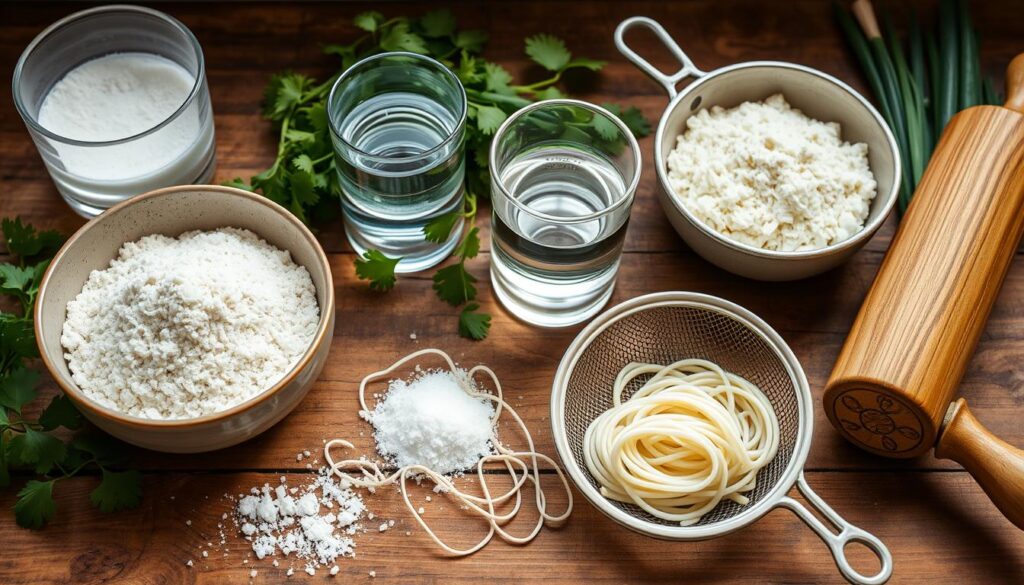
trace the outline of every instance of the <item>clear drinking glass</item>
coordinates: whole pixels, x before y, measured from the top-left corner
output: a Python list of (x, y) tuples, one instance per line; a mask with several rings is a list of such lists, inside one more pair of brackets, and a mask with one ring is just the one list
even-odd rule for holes
[(328, 110), (336, 161), (342, 192), (342, 205), (347, 236), (354, 249), (360, 254), (369, 249), (376, 249), (393, 258), (402, 257), (396, 272), (418, 272), (439, 263), (451, 253), (462, 232), (463, 222), (459, 221), (445, 243), (425, 241), (423, 227), (434, 218), (461, 208), (464, 200), (464, 139), (467, 111), (466, 92), (457, 77), (444, 65), (427, 57), (411, 53), (392, 52), (372, 56), (353, 65), (336, 81), (328, 99)]
[[(116, 5), (89, 9), (67, 16), (41, 32), (23, 52), (14, 72), (13, 95), (15, 103), (59, 192), (75, 212), (90, 218), (124, 199), (161, 187), (194, 183), (208, 183), (212, 178), (215, 166), (213, 119), (201, 48), (191, 31), (177, 20), (159, 11), (137, 6)], [(116, 53), (146, 53), (174, 61), (196, 79), (190, 92), (176, 111), (159, 124), (135, 135), (115, 140), (88, 141), (61, 136), (44, 128), (38, 121), (40, 109), (49, 91), (64, 75), (86, 61)], [(177, 146), (172, 153), (166, 149), (169, 143)]]
[(577, 100), (548, 100), (525, 107), (508, 118), (495, 135), (489, 152), (492, 183), (492, 241), (491, 278), (495, 293), (508, 310), (526, 322), (545, 327), (562, 327), (582, 322), (597, 313), (612, 295), (633, 199), (640, 176), (640, 152), (634, 136), (618, 118), (603, 108)]

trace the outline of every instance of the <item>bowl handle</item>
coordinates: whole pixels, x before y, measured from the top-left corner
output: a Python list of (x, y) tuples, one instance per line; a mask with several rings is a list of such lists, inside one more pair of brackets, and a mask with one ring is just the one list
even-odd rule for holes
[[(821, 537), (830, 549), (840, 573), (851, 583), (865, 585), (879, 585), (885, 583), (892, 575), (893, 563), (891, 554), (886, 546), (875, 536), (847, 522), (814, 492), (808, 487), (802, 470), (797, 481), (797, 487), (806, 500), (807, 504), (839, 530), (838, 535), (806, 506), (788, 496), (783, 496), (777, 505), (791, 510), (806, 524)], [(881, 567), (878, 573), (872, 576), (865, 576), (856, 571), (848, 562), (845, 552), (845, 546), (852, 542), (857, 542), (866, 546), (879, 558)]]
[[(696, 67), (675, 41), (659, 23), (647, 17), (635, 16), (622, 21), (616, 29), (614, 37), (617, 50), (650, 77), (664, 87), (670, 98), (674, 98), (678, 93), (676, 86), (680, 81), (688, 77), (701, 77), (707, 73)], [(674, 74), (668, 75), (662, 72), (638, 54), (625, 43), (624, 34), (633, 27), (642, 27), (650, 29), (679, 62), (682, 66), (680, 70)]]

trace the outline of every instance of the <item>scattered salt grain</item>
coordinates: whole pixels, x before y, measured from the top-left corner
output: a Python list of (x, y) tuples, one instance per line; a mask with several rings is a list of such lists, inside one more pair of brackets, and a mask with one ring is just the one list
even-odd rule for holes
[(419, 507), (417, 511), (419, 513), (417, 514), (423, 515), (425, 512), (425, 508), (423, 507)]
[[(342, 485), (333, 478), (329, 470), (323, 468), (310, 484), (303, 486), (300, 495), (297, 487), (290, 487), (283, 483), (274, 487), (267, 484), (240, 498), (234, 511), (241, 533), (251, 542), (252, 551), (259, 560), (279, 553), (288, 556), (292, 554), (306, 562), (305, 571), (311, 575), (321, 566), (333, 564), (338, 557), (354, 556), (354, 543), (349, 535), (354, 534), (356, 523), (365, 511), (362, 499), (346, 485)], [(331, 510), (323, 513), (324, 508)]]
[(333, 576), (337, 575), (340, 571), (340, 569), (338, 565), (334, 565), (330, 570), (330, 575)]
[(190, 559), (185, 563), (187, 567), (193, 567), (193, 561)]
[(372, 570), (370, 571), (369, 572), (369, 577), (373, 578), (376, 577), (376, 572)]
[(252, 569), (249, 574), (250, 578), (254, 578), (256, 577), (258, 573), (256, 569)]
[(192, 525), (192, 521), (189, 519), (185, 521), (186, 526), (190, 526)]

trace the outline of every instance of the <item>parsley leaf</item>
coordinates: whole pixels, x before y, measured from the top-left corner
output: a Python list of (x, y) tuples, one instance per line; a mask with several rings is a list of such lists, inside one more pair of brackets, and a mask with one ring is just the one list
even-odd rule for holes
[(41, 414), (38, 421), (44, 431), (47, 431), (62, 427), (73, 430), (80, 428), (83, 422), (83, 417), (68, 397), (62, 393), (55, 396), (46, 408)]
[(640, 137), (648, 136), (651, 132), (651, 126), (649, 122), (639, 109), (635, 105), (624, 110), (621, 114), (617, 114), (620, 118), (635, 136)]
[(481, 106), (477, 108), (476, 120), (479, 130), (486, 135), (491, 135), (497, 130), (507, 117), (504, 111), (499, 108), (491, 106)]
[(457, 33), (454, 42), (456, 47), (473, 53), (480, 52), (489, 38), (486, 32), (479, 30), (462, 30)]
[(73, 449), (89, 454), (95, 460), (98, 465), (102, 467), (123, 465), (128, 459), (125, 444), (111, 436), (90, 428), (76, 434), (70, 443)]
[(481, 243), (479, 236), (479, 227), (473, 227), (466, 235), (454, 251), (454, 253), (464, 259), (474, 258), (478, 255)]
[(12, 460), (20, 464), (33, 465), (36, 472), (40, 474), (47, 474), (55, 464), (64, 458), (66, 451), (66, 444), (55, 437), (49, 434), (35, 430), (29, 426), (25, 426), (23, 433), (16, 435), (10, 439), (9, 453)]
[(477, 279), (466, 270), (464, 262), (461, 261), (438, 270), (433, 277), (433, 287), (440, 298), (453, 306), (458, 306), (476, 298), (477, 291), (474, 285)]
[(56, 506), (53, 500), (52, 495), (54, 480), (43, 481), (29, 480), (23, 488), (17, 495), (18, 499), (14, 508), (17, 523), (22, 527), (36, 529), (40, 528), (53, 517), (56, 510)]
[(396, 281), (395, 268), (402, 258), (389, 258), (379, 251), (371, 249), (355, 260), (355, 271), (359, 279), (370, 281), (369, 288), (380, 291), (387, 291), (394, 287)]
[(454, 227), (464, 217), (461, 207), (448, 213), (437, 217), (428, 222), (423, 228), (424, 236), (427, 241), (438, 243), (444, 243), (449, 237)]
[(22, 223), (21, 219), (17, 217), (13, 219), (6, 218), (0, 221), (0, 225), (8, 251), (12, 254), (24, 258), (32, 258), (39, 255), (52, 256), (60, 247), (63, 243), (64, 239), (60, 233), (52, 230), (38, 232), (33, 226)]
[(359, 28), (368, 32), (375, 32), (384, 19), (383, 15), (377, 11), (368, 11), (356, 15), (353, 20), (354, 24)]
[(475, 340), (483, 340), (488, 334), (491, 322), (490, 315), (475, 312), (479, 309), (479, 304), (475, 303), (470, 303), (464, 307), (460, 314), (459, 321), (459, 335)]
[(505, 95), (511, 95), (515, 93), (513, 89), (511, 89), (510, 84), (513, 80), (512, 75), (500, 65), (493, 63), (487, 63), (484, 65), (485, 75), (485, 88), (489, 91)]
[(571, 53), (566, 47), (562, 40), (548, 34), (537, 34), (526, 39), (526, 53), (534, 62), (551, 71), (561, 71), (570, 63)]
[(400, 21), (386, 28), (380, 39), (380, 47), (386, 51), (405, 51), (422, 54), (428, 53), (427, 48), (422, 37), (419, 35), (410, 31), (408, 22)]
[(589, 59), (575, 59), (565, 65), (562, 70), (565, 70), (575, 68), (584, 68), (593, 71), (600, 71), (606, 63), (605, 61)]
[[(14, 364), (21, 360), (38, 356), (38, 349), (36, 345), (32, 323), (29, 319), (21, 318), (9, 313), (0, 313), (0, 364)], [(0, 396), (3, 396), (3, 379), (0, 375)]]
[(5, 429), (1, 427), (7, 424), (6, 414), (4, 411), (3, 418), (4, 418), (3, 425), (0, 425), (0, 491), (10, 486), (11, 481), (10, 472), (8, 466), (8, 460), (6, 440), (6, 436)]
[(101, 484), (90, 493), (90, 500), (103, 512), (108, 513), (122, 509), (135, 507), (139, 505), (142, 495), (142, 476), (138, 471), (134, 470), (119, 472), (115, 472), (103, 468)]
[(33, 400), (36, 396), (35, 386), (40, 376), (36, 371), (23, 367), (18, 367), (0, 378), (0, 406), (13, 410), (20, 414), (23, 406)]
[(426, 13), (420, 18), (419, 23), (424, 35), (428, 37), (447, 37), (455, 33), (456, 21), (450, 10), (446, 9), (437, 9)]

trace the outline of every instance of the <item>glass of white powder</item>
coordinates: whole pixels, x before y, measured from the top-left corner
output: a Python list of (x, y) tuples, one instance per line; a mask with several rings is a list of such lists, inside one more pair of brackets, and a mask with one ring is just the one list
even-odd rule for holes
[(13, 85), (14, 101), (58, 190), (75, 212), (89, 218), (131, 196), (165, 186), (210, 182), (215, 164), (213, 119), (201, 48), (193, 34), (182, 23), (159, 11), (135, 6), (107, 6), (75, 13), (46, 28), (26, 48), (16, 66)]

